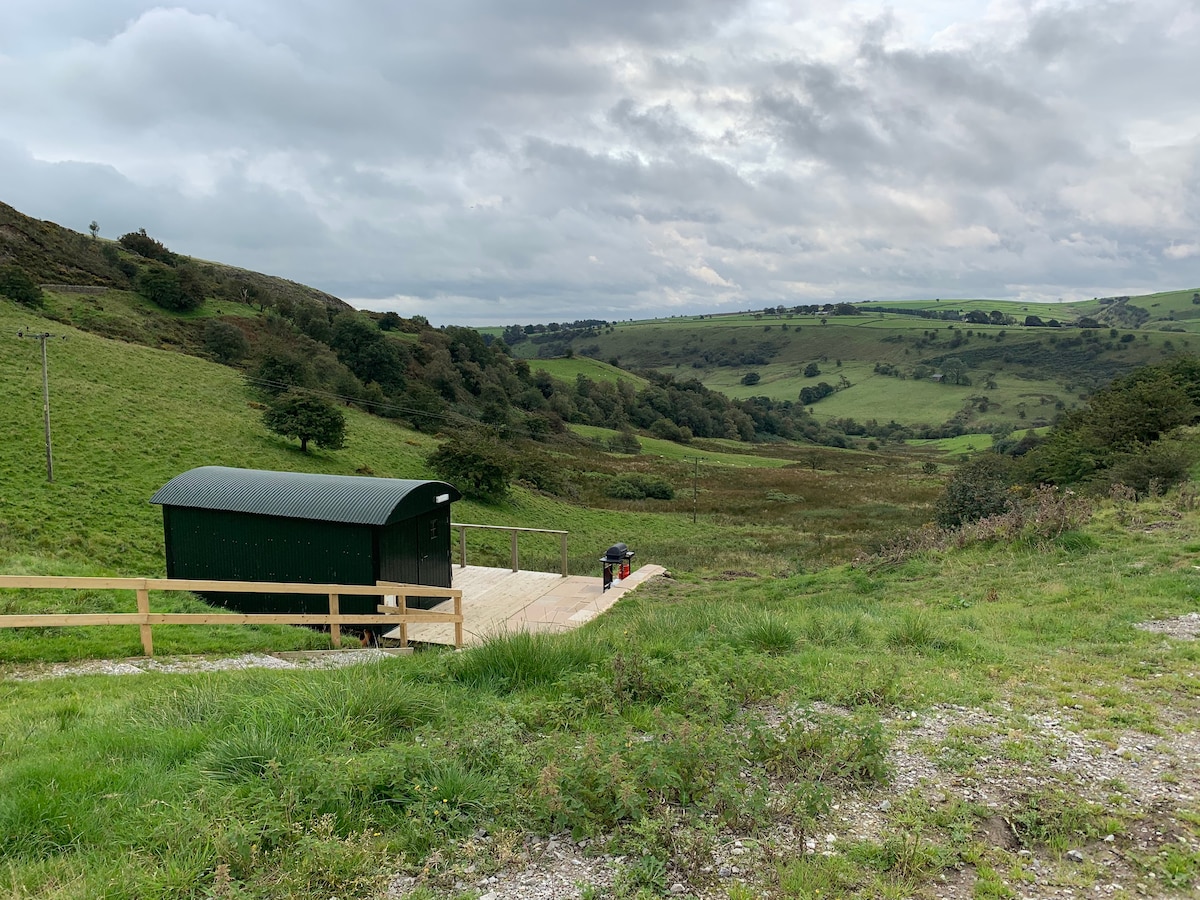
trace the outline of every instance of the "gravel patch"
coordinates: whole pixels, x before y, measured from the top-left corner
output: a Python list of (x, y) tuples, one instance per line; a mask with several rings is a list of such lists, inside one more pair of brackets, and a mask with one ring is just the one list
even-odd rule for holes
[[(549, 837), (529, 837), (511, 865), (505, 870), (475, 878), (474, 866), (467, 866), (453, 880), (451, 896), (474, 890), (479, 900), (580, 900), (586, 890), (603, 892), (611, 888), (616, 873), (625, 859), (602, 854), (588, 853), (588, 840), (573, 841), (568, 834)], [(423, 879), (410, 876), (398, 876), (390, 882), (385, 895), (389, 900), (399, 900), (408, 896), (424, 883)], [(480, 842), (486, 851), (487, 840), (485, 836)]]
[(359, 664), (373, 663), (393, 656), (376, 649), (359, 649), (320, 653), (312, 656), (283, 658), (265, 654), (250, 653), (232, 657), (206, 657), (142, 658), (126, 660), (94, 660), (46, 665), (14, 667), (0, 675), (4, 679), (16, 681), (34, 681), (73, 676), (102, 675), (138, 675), (150, 672), (184, 674), (241, 670), (253, 668), (286, 669), (328, 669)]
[(1174, 619), (1154, 621), (1138, 624), (1134, 627), (1144, 631), (1166, 635), (1185, 640), (1194, 640), (1200, 636), (1200, 613), (1193, 612)]

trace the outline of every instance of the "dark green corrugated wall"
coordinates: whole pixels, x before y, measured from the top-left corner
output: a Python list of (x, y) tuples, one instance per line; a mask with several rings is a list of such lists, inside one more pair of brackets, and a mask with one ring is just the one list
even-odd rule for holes
[[(163, 506), (168, 576), (177, 578), (355, 584), (373, 584), (376, 580), (372, 526), (252, 515), (225, 511)], [(325, 596), (242, 594), (220, 594), (207, 595), (209, 602), (250, 613), (327, 612), (329, 603)], [(374, 596), (340, 597), (341, 612), (372, 614), (379, 601)]]

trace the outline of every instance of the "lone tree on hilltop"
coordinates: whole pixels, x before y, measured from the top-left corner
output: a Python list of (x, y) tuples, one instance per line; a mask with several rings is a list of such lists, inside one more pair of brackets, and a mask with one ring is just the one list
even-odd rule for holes
[(313, 395), (289, 391), (272, 402), (263, 414), (263, 421), (266, 428), (272, 432), (287, 438), (296, 438), (300, 440), (302, 452), (307, 452), (307, 445), (310, 440), (322, 448), (333, 450), (342, 449), (345, 445), (345, 415), (330, 403)]
[(97, 239), (100, 228), (99, 224), (96, 220), (92, 220), (88, 227), (91, 233), (93, 241)]

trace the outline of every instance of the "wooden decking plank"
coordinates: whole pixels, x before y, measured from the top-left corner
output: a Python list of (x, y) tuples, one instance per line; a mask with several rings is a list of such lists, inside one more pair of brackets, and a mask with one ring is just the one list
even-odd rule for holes
[[(647, 579), (665, 572), (661, 567), (650, 565), (643, 567), (607, 592), (602, 591), (601, 579), (582, 576), (563, 577), (558, 574), (473, 566), (463, 567), (455, 566), (453, 570), (453, 587), (463, 591), (464, 632), (467, 644), (479, 643), (488, 636), (511, 631), (560, 632), (577, 627), (608, 609), (628, 591)], [(453, 625), (415, 624), (408, 627), (409, 640), (430, 643), (454, 644)], [(430, 612), (452, 612), (452, 601), (445, 601)], [(399, 636), (398, 629), (384, 636)]]

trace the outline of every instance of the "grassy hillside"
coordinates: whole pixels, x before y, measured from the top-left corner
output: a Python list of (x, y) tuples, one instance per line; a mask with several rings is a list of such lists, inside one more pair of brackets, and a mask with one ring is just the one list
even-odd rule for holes
[(624, 379), (639, 388), (643, 387), (648, 383), (645, 379), (602, 361), (585, 357), (552, 359), (529, 359), (530, 366), (534, 371), (544, 370), (554, 377), (566, 381), (574, 381), (578, 376), (582, 375), (597, 381), (616, 382)]
[[(1200, 613), (1196, 494), (1190, 484), (1167, 498), (1103, 504), (1091, 520), (1073, 497), (1052, 496), (1026, 524), (936, 543), (922, 530), (943, 477), (925, 463), (991, 440), (978, 435), (918, 448), (848, 451), (800, 444), (697, 440), (687, 445), (639, 436), (639, 453), (611, 452), (611, 429), (572, 425), (576, 437), (539, 448), (572, 490), (554, 497), (518, 483), (503, 503), (456, 503), (455, 520), (570, 530), (572, 570), (595, 574), (599, 552), (619, 539), (673, 572), (569, 636), (510, 636), (462, 653), (429, 652), (346, 669), (40, 678), (48, 661), (136, 655), (136, 628), (42, 629), (0, 633), (0, 898), (304, 898), (406, 896), (414, 900), (451, 900), (534, 880), (543, 893), (634, 900), (671, 894), (725, 900), (843, 897), (1190, 896), (1200, 886), (1199, 643), (1138, 630), (1139, 623)], [(349, 408), (347, 449), (306, 453), (262, 428), (260, 403), (238, 370), (182, 354), (203, 314), (164, 315), (124, 292), (50, 296), (44, 315), (0, 299), (0, 573), (161, 575), (161, 516), (148, 497), (174, 474), (204, 464), (425, 478), (425, 456), (440, 439)], [(875, 374), (878, 353), (902, 366), (954, 350), (1003, 409), (1074, 403), (1091, 377), (1181, 346), (1187, 335), (1139, 331), (1134, 341), (1067, 344), (1078, 332), (944, 324), (876, 314), (852, 319), (728, 319), (615, 326), (597, 337), (680, 373), (699, 372), (675, 353), (764, 353), (760, 385), (796, 386), (844, 374), (851, 385), (815, 408), (888, 389), (886, 416), (960, 408), (982, 389)], [(300, 628), (155, 628), (156, 646), (165, 654), (321, 647), (326, 638)], [(116, 592), (0, 592), (0, 610), (126, 610), (133, 599)], [(39, 344), (15, 334), (25, 326), (67, 337), (49, 345), (55, 481), (45, 481)], [(632, 501), (607, 496), (615, 474), (666, 478), (676, 499)], [(471, 538), (473, 561), (503, 563), (508, 537)], [(524, 538), (522, 559), (553, 570), (558, 545)], [(608, 381), (618, 371), (583, 359), (560, 373)], [(189, 595), (168, 595), (167, 609), (200, 609)], [(869, 558), (890, 533), (908, 538)], [(240, 316), (210, 299), (201, 311)]]
[[(140, 258), (123, 250), (108, 258), (103, 249), (116, 250), (120, 247), (111, 239), (98, 239), (48, 221), (33, 219), (0, 202), (0, 267), (14, 265), (19, 267), (38, 283), (112, 287), (120, 290), (130, 287), (130, 274), (119, 266), (120, 261), (140, 263)], [(237, 292), (233, 288), (251, 288), (288, 303), (315, 302), (334, 309), (349, 309), (348, 305), (332, 295), (288, 280), (210, 261), (197, 260), (201, 274), (219, 294), (227, 286), (231, 297)]]
[[(846, 418), (935, 425), (957, 418), (976, 432), (1002, 425), (1022, 427), (1048, 424), (1058, 410), (1078, 405), (1081, 396), (1134, 368), (1195, 347), (1189, 336), (1163, 332), (1162, 328), (1191, 327), (1191, 291), (1131, 299), (1144, 305), (1152, 317), (1140, 327), (1108, 326), (1097, 329), (1028, 328), (1018, 325), (974, 325), (877, 311), (875, 304), (864, 304), (862, 316), (754, 315), (679, 318), (614, 324), (597, 336), (575, 341), (575, 352), (618, 361), (623, 368), (654, 368), (684, 378), (697, 378), (706, 386), (737, 398), (760, 396), (796, 401), (802, 389), (824, 381), (838, 390), (812, 406), (820, 421)], [(916, 375), (922, 366), (935, 375), (949, 358), (963, 361), (970, 385), (941, 383)], [(955, 309), (998, 310), (1023, 322), (1027, 305), (955, 301)], [(1095, 301), (1069, 308), (1070, 314), (1101, 316), (1105, 307)], [(808, 378), (804, 369), (815, 362), (821, 374)], [(935, 308), (935, 304), (913, 302), (907, 305), (914, 309)], [(751, 372), (759, 378), (753, 385), (742, 382)]]

